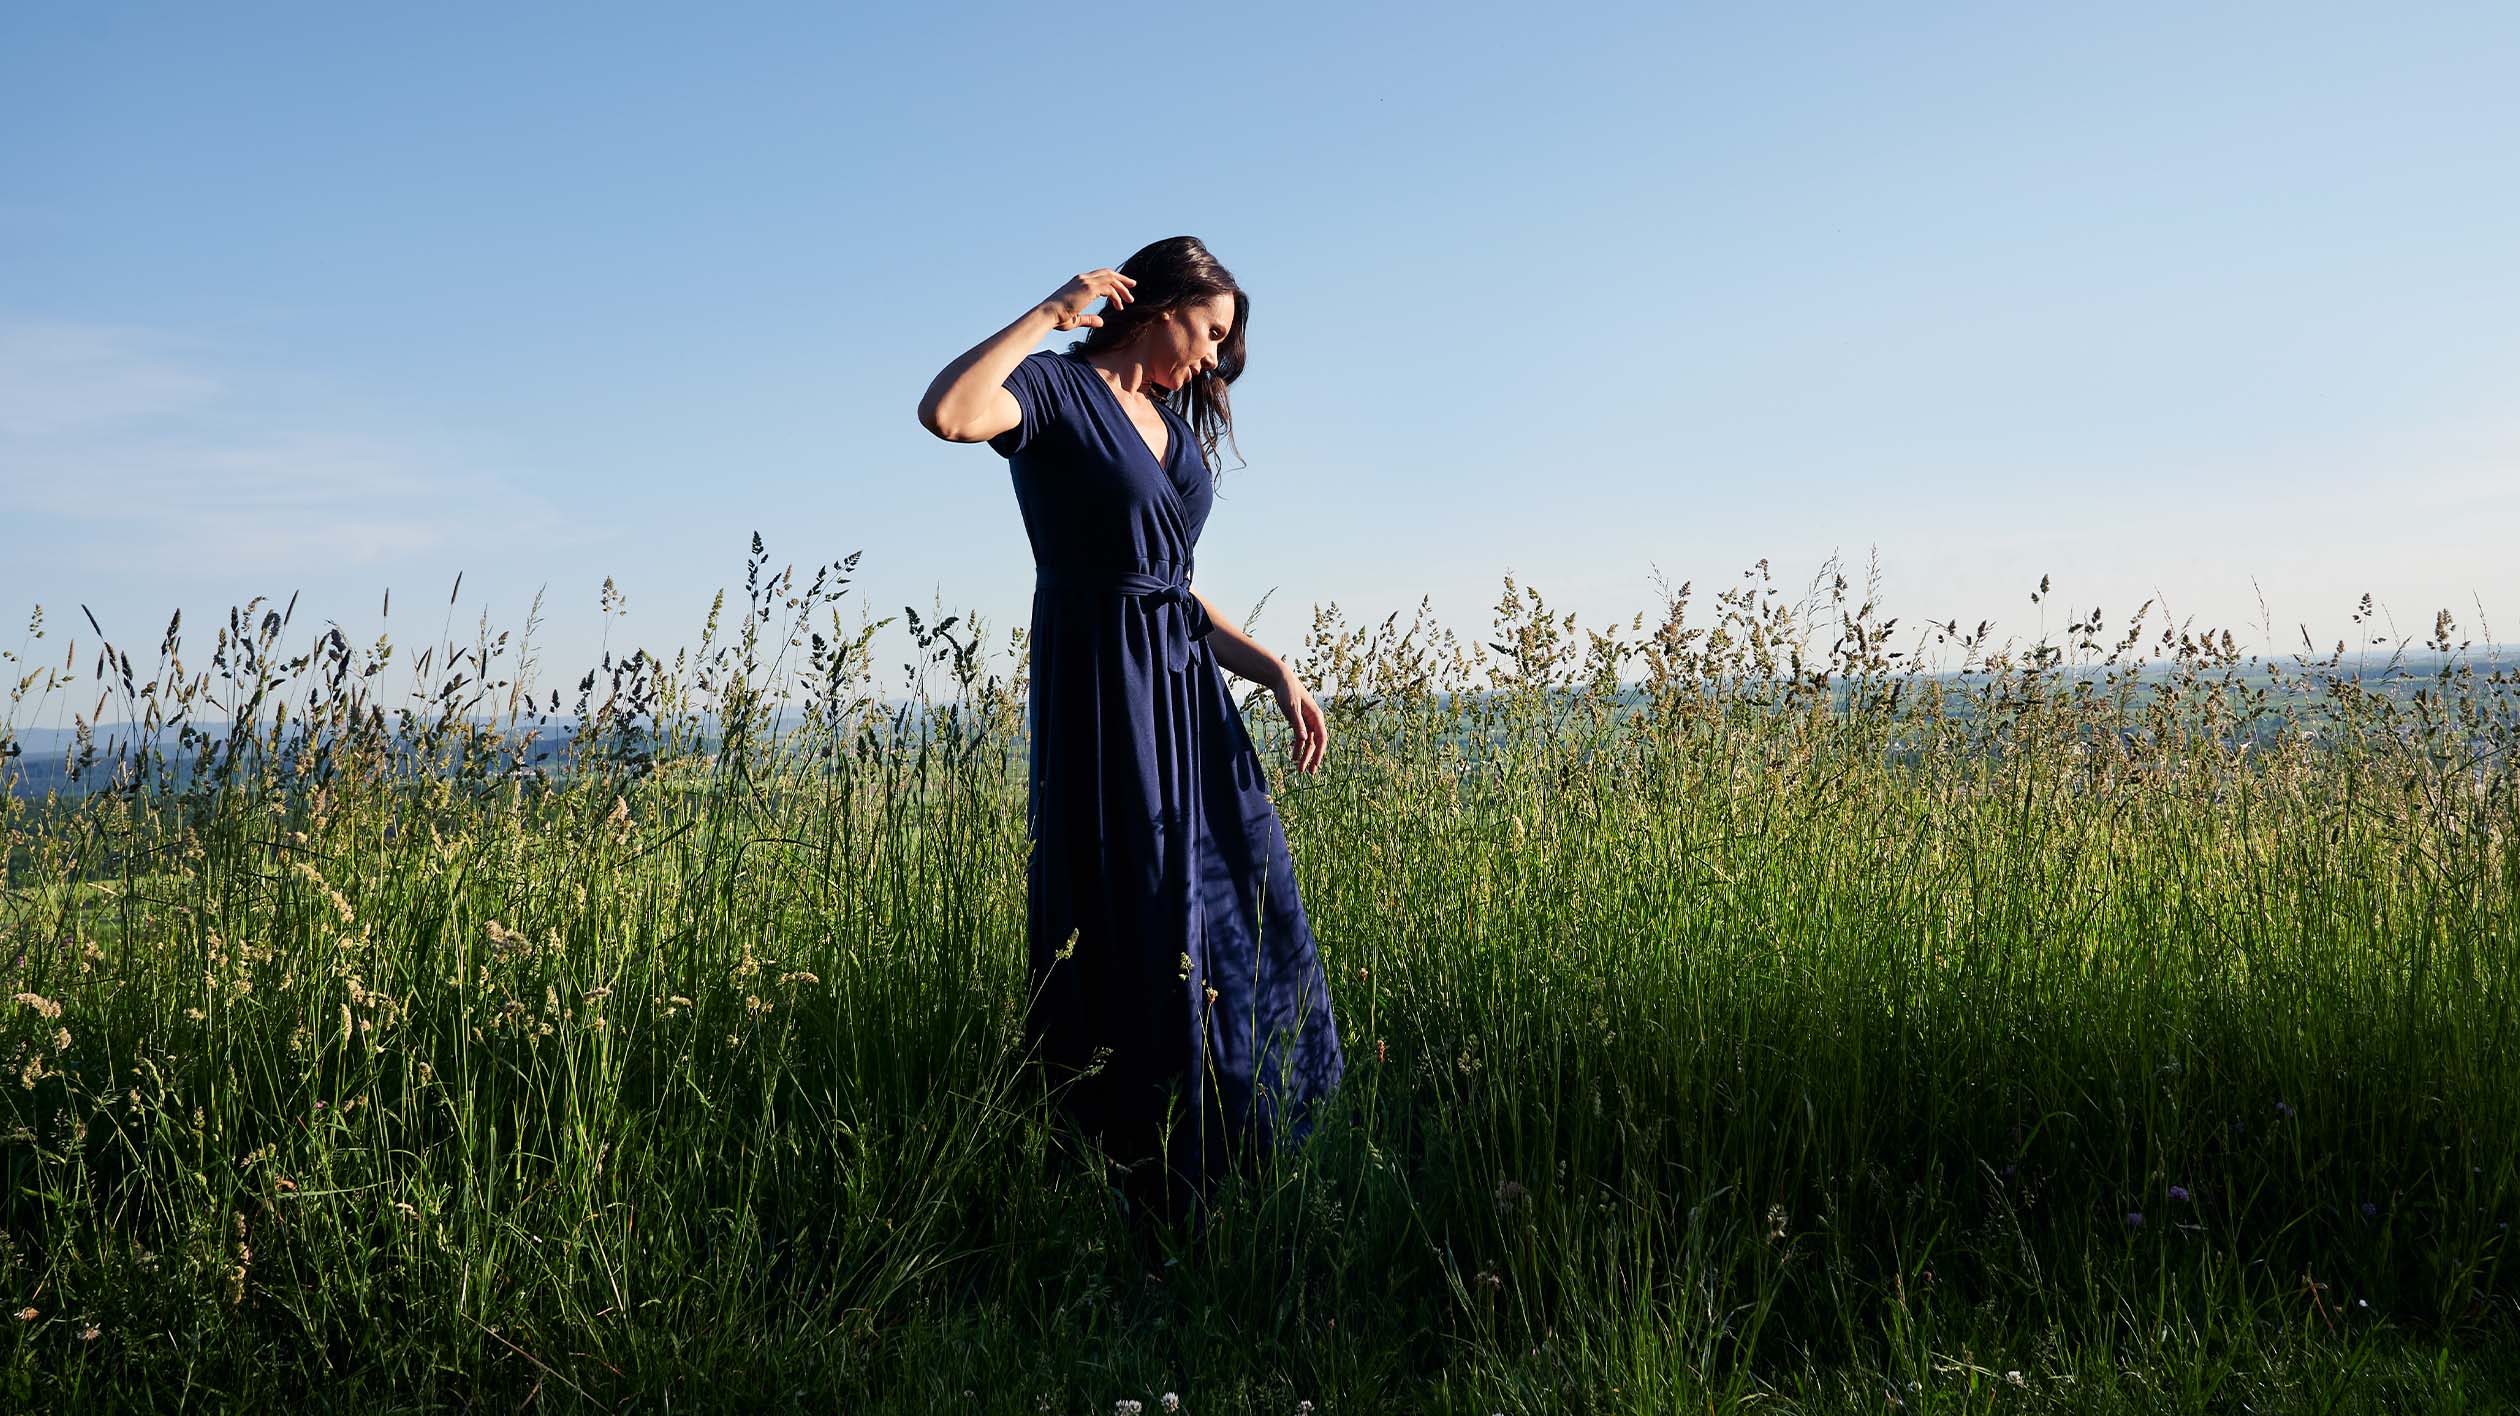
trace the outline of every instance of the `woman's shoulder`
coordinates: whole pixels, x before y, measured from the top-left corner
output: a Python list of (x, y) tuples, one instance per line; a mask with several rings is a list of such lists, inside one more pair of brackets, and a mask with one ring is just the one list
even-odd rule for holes
[(1073, 355), (1061, 349), (1043, 349), (1030, 354), (1019, 363), (1020, 376), (1029, 379), (1045, 389), (1055, 389), (1062, 399), (1077, 397), (1077, 375), (1083, 371)]

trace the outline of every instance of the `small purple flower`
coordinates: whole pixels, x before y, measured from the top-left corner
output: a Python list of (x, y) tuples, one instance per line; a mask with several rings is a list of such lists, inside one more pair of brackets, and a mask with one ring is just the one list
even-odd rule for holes
[(2234, 1135), (2245, 1135), (2247, 1131), (2246, 1121), (2235, 1119), (2228, 1123), (2227, 1130)]
[(2363, 1217), (2367, 1219), (2375, 1218), (2377, 1211), (2377, 1206), (2373, 1202), (2365, 1201), (2360, 1206)]
[(2144, 1221), (2144, 1215), (2139, 1211), (2130, 1211), (2125, 1214), (2125, 1222), (2130, 1230), (2140, 1229)]
[(2296, 1110), (2290, 1103), (2280, 1100), (2274, 1105), (2278, 1116), (2284, 1119), (2293, 1119), (2297, 1114)]
[(2184, 1203), (2191, 1201), (2191, 1194), (2184, 1186), (2172, 1185), (2168, 1189), (2168, 1198), (2175, 1202)]

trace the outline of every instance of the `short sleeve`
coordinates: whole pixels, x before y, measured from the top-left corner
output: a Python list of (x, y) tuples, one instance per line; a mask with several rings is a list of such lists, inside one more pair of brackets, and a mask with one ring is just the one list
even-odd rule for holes
[(1052, 351), (1040, 351), (1021, 361), (1001, 385), (1014, 396), (1022, 415), (1019, 425), (989, 439), (989, 445), (1003, 457), (1011, 458), (1057, 422), (1060, 399), (1050, 362), (1057, 357)]

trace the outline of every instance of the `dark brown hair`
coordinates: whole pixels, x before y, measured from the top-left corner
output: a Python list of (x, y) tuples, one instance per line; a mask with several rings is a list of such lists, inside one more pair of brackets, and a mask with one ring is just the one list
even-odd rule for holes
[(1135, 339), (1143, 326), (1160, 320), (1166, 310), (1182, 311), (1224, 293), (1233, 296), (1234, 313), (1212, 375), (1194, 378), (1162, 399), (1191, 425), (1214, 479), (1218, 474), (1216, 452), (1220, 438), (1231, 439), (1232, 419), (1228, 387), (1244, 371), (1249, 300), (1247, 295), (1198, 238), (1184, 235), (1159, 240), (1142, 247), (1116, 269), (1135, 281), (1134, 298), (1124, 309), (1100, 311), (1105, 321), (1068, 347), (1071, 354), (1117, 350)]

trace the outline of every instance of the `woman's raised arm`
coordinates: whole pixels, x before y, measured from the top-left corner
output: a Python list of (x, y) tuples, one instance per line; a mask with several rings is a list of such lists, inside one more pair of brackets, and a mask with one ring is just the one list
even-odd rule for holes
[(958, 442), (985, 441), (1021, 424), (1021, 406), (1004, 387), (1005, 380), (1046, 333), (1103, 323), (1099, 315), (1085, 313), (1085, 306), (1107, 296), (1115, 309), (1127, 304), (1134, 280), (1107, 268), (1076, 275), (1049, 298), (953, 361), (933, 379), (918, 405), (919, 423), (941, 438)]

